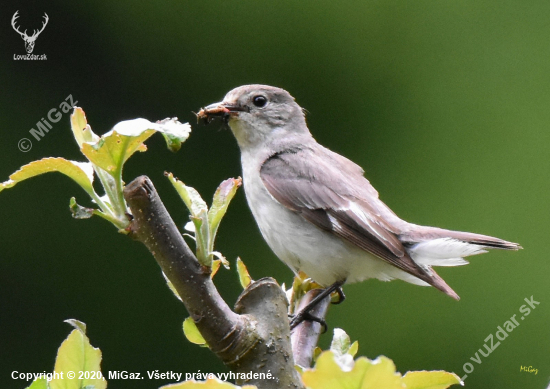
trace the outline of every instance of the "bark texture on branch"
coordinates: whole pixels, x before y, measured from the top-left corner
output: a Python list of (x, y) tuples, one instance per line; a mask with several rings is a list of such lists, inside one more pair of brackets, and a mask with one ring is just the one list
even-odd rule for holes
[(133, 180), (124, 190), (124, 195), (133, 216), (130, 233), (147, 247), (176, 290), (211, 350), (235, 373), (270, 373), (274, 378), (270, 380), (253, 378), (236, 380), (238, 384), (251, 384), (263, 389), (288, 388), (303, 388), (299, 375), (294, 367), (287, 314), (287, 299), (274, 279), (263, 279), (251, 284), (240, 296), (234, 311), (224, 301), (210, 278), (210, 269), (201, 266), (174, 223), (159, 197), (151, 181), (144, 175)]

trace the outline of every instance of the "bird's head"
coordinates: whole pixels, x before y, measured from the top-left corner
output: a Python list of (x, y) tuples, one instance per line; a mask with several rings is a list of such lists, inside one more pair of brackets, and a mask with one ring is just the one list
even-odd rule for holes
[(280, 88), (264, 85), (246, 85), (230, 90), (221, 102), (212, 104), (200, 110), (197, 116), (199, 120), (203, 120), (208, 124), (213, 118), (222, 117), (229, 125), (236, 138), (241, 149), (264, 145), (282, 137), (287, 137), (293, 134), (309, 134), (306, 124), (303, 110), (288, 92)]

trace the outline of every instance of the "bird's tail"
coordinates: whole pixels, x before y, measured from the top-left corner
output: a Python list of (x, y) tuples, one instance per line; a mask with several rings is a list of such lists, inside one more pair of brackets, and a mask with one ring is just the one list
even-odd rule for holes
[(523, 248), (517, 243), (512, 242), (489, 236), (466, 232), (455, 231), (432, 227), (415, 226), (414, 227), (400, 235), (399, 238), (404, 244), (408, 245), (443, 239), (449, 239), (480, 246), (487, 248), (491, 248), (511, 250), (517, 250)]
[(471, 233), (447, 230), (431, 227), (413, 226), (415, 227), (400, 235), (399, 238), (406, 248), (408, 253), (414, 262), (425, 270), (434, 278), (427, 282), (452, 297), (458, 300), (458, 295), (430, 268), (433, 266), (458, 266), (468, 264), (468, 261), (463, 258), (487, 252), (487, 249), (494, 249), (517, 250), (522, 248), (519, 244), (507, 241), (494, 237)]

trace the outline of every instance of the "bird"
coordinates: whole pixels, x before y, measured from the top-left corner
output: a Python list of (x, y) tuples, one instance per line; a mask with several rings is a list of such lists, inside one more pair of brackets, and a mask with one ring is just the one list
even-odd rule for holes
[(276, 256), (296, 273), (301, 271), (329, 292), (337, 290), (345, 283), (352, 283), (374, 278), (384, 281), (398, 279), (417, 285), (432, 286), (458, 301), (459, 296), (432, 268), (439, 266), (458, 266), (467, 264), (465, 257), (484, 253), (489, 249), (517, 250), (521, 248), (519, 244), (489, 236), (418, 225), (402, 220), (379, 198), (379, 194), (364, 176), (364, 170), (352, 161), (324, 147), (315, 140), (307, 126), (305, 112), (286, 90), (268, 85), (251, 84), (238, 87), (228, 92), (222, 101), (202, 108), (196, 116), (206, 123), (221, 117), (229, 126), (240, 148), (244, 190), (249, 207), (263, 237)]

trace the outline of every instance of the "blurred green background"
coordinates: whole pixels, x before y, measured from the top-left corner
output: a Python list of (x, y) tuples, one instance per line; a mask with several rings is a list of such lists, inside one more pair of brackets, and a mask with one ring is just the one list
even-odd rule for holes
[[(192, 111), (223, 98), (228, 90), (246, 83), (263, 83), (286, 88), (308, 112), (308, 125), (319, 142), (363, 166), (370, 181), (399, 216), (411, 222), (493, 235), (523, 244), (521, 252), (495, 252), (474, 258), (467, 267), (441, 268), (439, 272), (462, 298), (458, 303), (432, 288), (423, 288), (396, 281), (387, 284), (375, 280), (346, 286), (347, 302), (329, 309), (329, 328), (341, 327), (360, 343), (360, 354), (373, 358), (382, 354), (394, 359), (398, 370), (444, 369), (464, 376), (463, 365), (470, 361), (476, 369), (466, 379), (466, 388), (544, 388), (550, 377), (550, 320), (548, 240), (549, 225), (550, 65), (550, 4), (547, 0), (519, 1), (474, 0), (460, 1), (184, 1), (7, 1), (0, 10), (0, 181), (31, 160), (53, 155), (83, 160), (70, 133), (68, 114), (38, 143), (28, 132), (71, 93), (97, 133), (107, 132), (117, 121), (138, 117), (154, 120), (175, 116), (192, 123), (194, 132), (178, 154), (168, 152), (160, 135), (148, 141), (149, 152), (132, 157), (125, 170), (126, 183), (142, 173), (150, 176), (179, 226), (188, 220), (184, 206), (162, 173), (168, 170), (210, 199), (220, 181), (240, 175), (239, 151), (231, 134), (216, 123), (208, 127), (197, 126)], [(103, 349), (103, 371), (222, 372), (226, 369), (209, 351), (187, 343), (180, 326), (187, 313), (169, 291), (154, 260), (142, 245), (127, 238), (102, 219), (73, 220), (67, 208), (71, 195), (84, 205), (89, 205), (85, 192), (62, 175), (45, 175), (0, 193), (0, 388), (25, 388), (28, 383), (10, 379), (11, 372), (51, 372), (57, 347), (71, 329), (62, 321), (74, 317), (87, 323), (92, 344)], [(223, 222), (216, 247), (233, 262), (240, 255), (254, 278), (270, 276), (289, 285), (292, 273), (271, 253), (258, 232), (241, 189)], [(540, 305), (480, 365), (470, 360), (489, 337), (532, 296)], [(34, 54), (47, 54), (47, 61), (16, 61), (12, 55), (25, 53), (23, 41), (10, 26), (11, 17), (18, 9), (23, 29), (39, 28), (44, 11), (51, 20), (36, 42)], [(234, 270), (220, 272), (215, 281), (230, 305), (241, 291)], [(170, 381), (111, 381), (111, 388), (156, 388)], [(31, 151), (18, 151), (18, 141), (25, 137), (34, 141)], [(520, 372), (520, 366), (533, 366), (539, 374)], [(324, 335), (321, 343), (326, 348), (331, 335)]]

